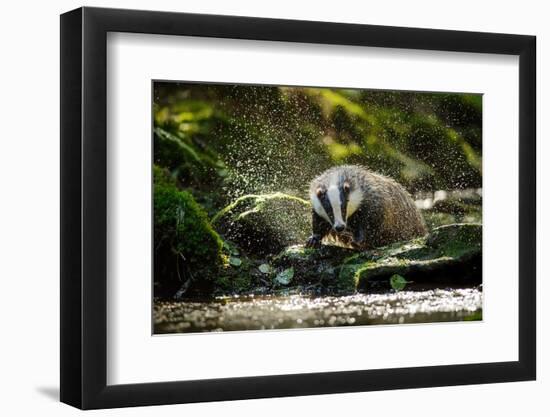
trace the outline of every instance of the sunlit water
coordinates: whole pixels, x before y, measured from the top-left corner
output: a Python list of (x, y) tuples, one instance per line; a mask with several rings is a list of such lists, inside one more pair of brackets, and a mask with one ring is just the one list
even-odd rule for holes
[(216, 331), (254, 330), (342, 326), (357, 325), (390, 324), (457, 321), (468, 319), (480, 320), (481, 316), (482, 302), (482, 291), (476, 288), (465, 289), (439, 289), (420, 291), (406, 291), (377, 294), (358, 294), (347, 296), (310, 296), (304, 295), (227, 297), (203, 302), (191, 301), (157, 301), (154, 305), (155, 333), (170, 333)]

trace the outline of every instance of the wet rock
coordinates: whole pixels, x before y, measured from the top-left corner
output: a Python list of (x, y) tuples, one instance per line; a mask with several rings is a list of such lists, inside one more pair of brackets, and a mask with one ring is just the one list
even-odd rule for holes
[(309, 202), (298, 197), (281, 193), (249, 195), (241, 197), (214, 216), (212, 222), (217, 229), (225, 238), (235, 243), (253, 256), (264, 256), (278, 253), (288, 246), (305, 241), (311, 228), (311, 210)]
[(275, 267), (279, 269), (293, 267), (295, 271), (294, 281), (303, 284), (317, 283), (330, 292), (351, 293), (357, 290), (368, 290), (374, 288), (389, 287), (390, 276), (397, 274), (414, 283), (441, 284), (476, 284), (481, 282), (481, 256), (482, 226), (478, 224), (452, 224), (434, 229), (428, 236), (368, 251), (360, 252), (340, 247), (324, 245), (319, 250), (307, 249), (299, 245), (287, 248), (272, 261)]
[(357, 292), (391, 291), (390, 280), (393, 275), (400, 275), (408, 283), (405, 289), (416, 287), (436, 288), (473, 286), (481, 282), (481, 260), (482, 226), (478, 224), (452, 224), (433, 229), (428, 236), (404, 242), (400, 242), (373, 250), (359, 252), (353, 249), (325, 244), (318, 249), (306, 248), (300, 244), (287, 246), (279, 254), (256, 257), (233, 246), (223, 249), (223, 265), (210, 277), (202, 276), (214, 285), (205, 295), (270, 294), (300, 293), (322, 295), (345, 295)]
[(341, 293), (347, 293), (354, 292), (357, 284), (345, 276), (339, 273), (346, 259), (354, 255), (355, 252), (351, 249), (336, 246), (324, 245), (318, 249), (306, 248), (302, 245), (295, 245), (287, 248), (278, 255), (273, 258), (273, 264), (276, 269), (282, 270), (292, 267), (294, 268), (294, 283), (306, 287), (315, 285), (326, 292)]

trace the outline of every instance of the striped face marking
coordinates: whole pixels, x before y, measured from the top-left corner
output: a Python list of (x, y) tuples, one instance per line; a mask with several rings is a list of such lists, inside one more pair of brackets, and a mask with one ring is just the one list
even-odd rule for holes
[(331, 205), (326, 195), (326, 190), (322, 189), (318, 189), (316, 193), (312, 194), (310, 200), (311, 198), (312, 205), (316, 213), (326, 220), (329, 224), (333, 225), (334, 221), (334, 217)]
[(347, 216), (346, 220), (359, 208), (361, 204), (363, 199), (363, 195), (360, 189), (355, 189), (349, 193), (347, 208)]
[(326, 195), (326, 200), (327, 198), (333, 215), (333, 220), (332, 224), (335, 229), (346, 226), (344, 219), (346, 216), (345, 210), (346, 206), (346, 202), (343, 195), (343, 190), (339, 186), (333, 185), (328, 188)]
[(349, 183), (343, 179), (336, 176), (329, 182), (328, 188), (319, 187), (311, 196), (311, 200), (314, 210), (332, 226), (336, 231), (341, 231), (345, 228), (348, 217), (356, 211), (361, 202), (362, 194), (359, 190), (351, 192)]

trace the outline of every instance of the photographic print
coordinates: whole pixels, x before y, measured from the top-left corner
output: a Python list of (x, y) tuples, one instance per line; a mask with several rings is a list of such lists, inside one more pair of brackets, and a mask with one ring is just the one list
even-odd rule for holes
[(483, 297), (482, 278), (482, 94), (208, 83), (169, 81), (152, 81), (153, 194), (153, 334), (286, 329), (482, 320)]

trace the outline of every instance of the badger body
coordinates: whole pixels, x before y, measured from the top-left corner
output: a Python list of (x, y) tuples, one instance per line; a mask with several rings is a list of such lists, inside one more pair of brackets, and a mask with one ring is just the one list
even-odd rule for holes
[(361, 166), (348, 165), (330, 168), (312, 181), (310, 187), (310, 196), (312, 207), (312, 234), (306, 245), (310, 247), (319, 247), (324, 238), (331, 238), (345, 245), (363, 249), (369, 249), (386, 245), (397, 241), (408, 240), (426, 234), (426, 227), (423, 219), (410, 196), (402, 186), (392, 179), (373, 172)]

